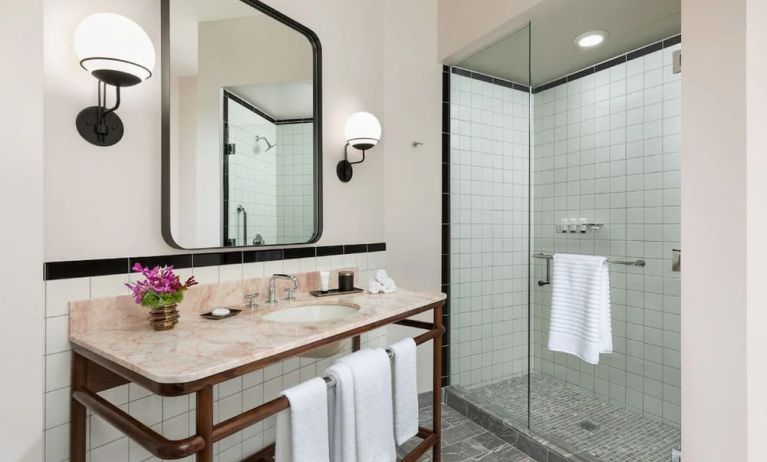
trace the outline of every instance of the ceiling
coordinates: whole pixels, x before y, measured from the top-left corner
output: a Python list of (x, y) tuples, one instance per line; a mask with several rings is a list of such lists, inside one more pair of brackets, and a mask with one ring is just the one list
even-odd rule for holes
[[(472, 70), (525, 84), (532, 78), (532, 85), (539, 85), (664, 38), (680, 33), (681, 27), (681, 0), (543, 0), (529, 11), (530, 30), (526, 27), (511, 34), (472, 55), (456, 65)], [(607, 40), (600, 45), (590, 49), (581, 49), (574, 44), (573, 39), (580, 34), (592, 30), (602, 30), (608, 33)], [(533, 58), (528, 59), (528, 47)]]
[(267, 84), (232, 86), (226, 88), (278, 120), (283, 120), (313, 117), (313, 81), (293, 81)]

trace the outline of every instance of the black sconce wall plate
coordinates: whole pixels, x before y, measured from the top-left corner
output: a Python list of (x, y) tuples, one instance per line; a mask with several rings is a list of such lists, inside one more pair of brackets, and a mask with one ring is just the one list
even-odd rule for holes
[(124, 134), (124, 126), (119, 116), (114, 112), (110, 112), (100, 117), (100, 113), (104, 111), (104, 107), (95, 106), (91, 106), (81, 110), (76, 119), (76, 126), (79, 133), (83, 138), (92, 144), (104, 147), (113, 145), (119, 142), (122, 138)]

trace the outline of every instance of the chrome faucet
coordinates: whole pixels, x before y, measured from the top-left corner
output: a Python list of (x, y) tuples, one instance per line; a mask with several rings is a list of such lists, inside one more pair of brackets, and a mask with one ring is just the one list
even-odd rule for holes
[(292, 288), (285, 289), (286, 295), (286, 300), (295, 300), (295, 292), (299, 287), (299, 283), (297, 279), (294, 275), (284, 274), (275, 274), (270, 278), (269, 291), (269, 298), (268, 303), (272, 304), (277, 303), (277, 300), (275, 290), (275, 281), (279, 279), (292, 281)]

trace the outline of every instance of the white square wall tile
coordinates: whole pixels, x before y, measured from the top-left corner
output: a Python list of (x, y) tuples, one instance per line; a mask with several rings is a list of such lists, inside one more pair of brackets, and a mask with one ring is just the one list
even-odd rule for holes
[(130, 275), (127, 273), (124, 274), (91, 277), (91, 299), (97, 298), (112, 297), (129, 294), (129, 290), (125, 285), (130, 279)]
[(70, 351), (66, 351), (60, 353), (52, 354), (45, 357), (45, 369), (46, 391), (53, 391), (70, 385), (71, 369), (71, 359), (72, 355)]
[(69, 446), (70, 428), (68, 424), (64, 424), (57, 427), (51, 428), (45, 431), (45, 462), (62, 462), (69, 459)]
[(45, 394), (45, 428), (50, 429), (68, 423), (70, 418), (70, 388), (66, 387), (55, 391), (49, 392)]
[(69, 316), (58, 316), (54, 317), (50, 317), (46, 319), (45, 335), (46, 339), (46, 354), (52, 354), (70, 350), (71, 348), (68, 337), (69, 337)]
[(46, 316), (60, 316), (69, 314), (69, 301), (88, 300), (90, 297), (90, 278), (73, 278), (71, 279), (66, 279), (46, 281), (45, 285), (46, 295)]

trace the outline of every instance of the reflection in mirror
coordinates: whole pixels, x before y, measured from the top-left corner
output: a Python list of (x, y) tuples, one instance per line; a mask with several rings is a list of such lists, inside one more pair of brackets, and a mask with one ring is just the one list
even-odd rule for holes
[(311, 43), (314, 38), (240, 0), (166, 0), (166, 38), (169, 42), (169, 62), (166, 148), (169, 156), (169, 199), (165, 213), (169, 214), (170, 239), (181, 248), (198, 248), (306, 243), (317, 239), (319, 232), (319, 180), (317, 176), (319, 156), (315, 100), (318, 90), (315, 81), (318, 43)]

